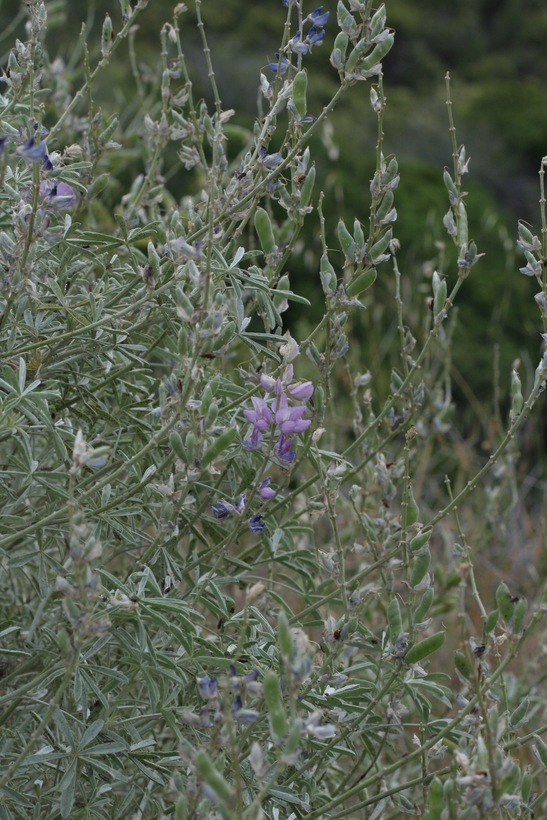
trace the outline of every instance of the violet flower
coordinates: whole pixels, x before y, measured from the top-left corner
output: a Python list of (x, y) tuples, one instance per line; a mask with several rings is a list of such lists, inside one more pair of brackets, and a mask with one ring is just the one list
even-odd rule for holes
[(270, 476), (263, 481), (261, 483), (258, 490), (259, 495), (265, 500), (270, 500), (276, 496), (276, 491), (269, 486), (271, 481)]
[(265, 525), (262, 520), (263, 518), (262, 514), (258, 514), (251, 517), (248, 522), (249, 529), (254, 533), (258, 533), (263, 531), (265, 529)]
[(314, 388), (312, 381), (306, 381), (288, 387), (287, 390), (292, 397), (298, 401), (307, 401), (313, 396)]
[(291, 450), (292, 444), (292, 439), (285, 436), (281, 434), (277, 442), (276, 447), (276, 452), (280, 459), (284, 461), (291, 462), (295, 459), (296, 453)]
[(280, 430), (283, 435), (288, 435), (301, 433), (308, 429), (311, 424), (311, 420), (307, 419), (302, 419), (301, 416), (306, 412), (306, 408), (303, 406), (289, 407), (286, 395), (284, 393), (276, 399), (276, 405), (275, 420)]
[(202, 698), (209, 700), (218, 696), (218, 689), (217, 680), (215, 677), (205, 676), (196, 678), (199, 692)]
[(275, 74), (279, 73), (282, 77), (286, 73), (288, 69), (291, 64), (285, 55), (281, 56), (281, 60), (280, 58), (279, 52), (276, 52), (274, 56), (275, 56), (278, 62), (273, 62), (269, 64), (270, 70)]
[(40, 187), (40, 194), (54, 210), (64, 210), (69, 208), (76, 204), (77, 200), (77, 196), (73, 188), (65, 182), (57, 182), (51, 179), (46, 179), (41, 182)]
[(320, 6), (311, 12), (306, 19), (312, 22), (315, 27), (321, 28), (325, 26), (327, 22), (330, 15), (329, 11), (322, 13), (323, 6)]
[(264, 399), (256, 397), (252, 397), (253, 410), (245, 409), (244, 412), (245, 419), (261, 432), (264, 432), (270, 425), (272, 421), (272, 414)]

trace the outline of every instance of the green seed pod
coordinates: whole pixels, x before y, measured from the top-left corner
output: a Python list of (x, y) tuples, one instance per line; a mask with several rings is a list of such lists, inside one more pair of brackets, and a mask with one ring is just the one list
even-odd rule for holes
[(110, 120), (110, 121), (103, 131), (99, 135), (99, 142), (101, 146), (104, 146), (112, 137), (117, 129), (119, 123), (119, 119), (115, 114)]
[(287, 756), (293, 754), (296, 750), (302, 734), (302, 719), (296, 718), (291, 724), (290, 731), (284, 748), (284, 752)]
[(229, 343), (232, 339), (234, 335), (235, 331), (235, 322), (230, 320), (224, 323), (219, 333), (214, 340), (214, 346), (215, 350), (219, 350)]
[(359, 67), (363, 71), (369, 71), (382, 61), (391, 49), (394, 43), (394, 35), (388, 34), (382, 41), (378, 43), (370, 54), (365, 57)]
[(500, 612), (505, 621), (508, 623), (513, 613), (515, 602), (506, 584), (502, 582), (498, 587), (496, 591), (496, 601)]
[(170, 447), (174, 452), (183, 462), (188, 463), (187, 452), (186, 452), (182, 438), (176, 430), (172, 430), (169, 436), (169, 443)]
[(359, 63), (364, 57), (367, 51), (370, 47), (370, 42), (362, 38), (354, 47), (346, 61), (344, 68), (346, 75), (351, 74), (357, 67)]
[(445, 803), (449, 806), (454, 805), (455, 797), (455, 784), (453, 778), (448, 778), (450, 779), (445, 780), (443, 786), (443, 792)]
[(370, 32), (372, 40), (376, 38), (383, 30), (385, 26), (386, 18), (386, 9), (384, 4), (382, 3), (372, 17), (370, 23)]
[(446, 280), (440, 276), (435, 270), (432, 277), (432, 286), (434, 298), (433, 303), (433, 314), (435, 319), (440, 315), (445, 306), (447, 294), (447, 287)]
[(517, 370), (513, 367), (511, 375), (511, 396), (512, 400), (511, 415), (512, 420), (516, 419), (521, 413), (523, 404), (523, 397), (521, 383)]
[(414, 619), (417, 624), (423, 622), (428, 614), (434, 599), (434, 591), (433, 587), (429, 587), (423, 594), (419, 603), (414, 612)]
[(390, 385), (392, 391), (394, 392), (399, 391), (403, 384), (403, 378), (394, 367), (391, 372), (391, 376)]
[(344, 640), (355, 633), (358, 624), (357, 619), (353, 617), (348, 620), (347, 622), (342, 624), (340, 628), (340, 639)]
[(190, 321), (194, 313), (194, 308), (192, 303), (181, 287), (177, 286), (175, 289), (175, 299), (177, 316), (184, 321)]
[(315, 164), (312, 164), (302, 184), (300, 195), (300, 208), (307, 208), (309, 205), (315, 184), (316, 174)]
[(417, 555), (412, 559), (410, 567), (410, 584), (411, 588), (416, 588), (421, 583), (429, 569), (431, 557), (429, 549), (425, 548), (421, 554)]
[(392, 157), (389, 162), (385, 171), (382, 177), (382, 181), (384, 185), (387, 185), (394, 181), (398, 174), (398, 163), (395, 157)]
[(124, 23), (128, 20), (132, 10), (130, 4), (130, 0), (119, 0), (122, 14), (122, 20)]
[(528, 609), (528, 604), (526, 598), (521, 598), (515, 603), (512, 616), (509, 622), (509, 626), (514, 634), (519, 634), (524, 629), (524, 623)]
[(292, 93), (292, 99), (298, 116), (302, 119), (306, 116), (307, 110), (307, 101), (306, 97), (307, 93), (307, 74), (306, 70), (300, 70), (295, 76), (293, 80)]
[(417, 663), (435, 652), (444, 644), (445, 638), (445, 632), (441, 631), (426, 638), (422, 641), (412, 646), (405, 655), (405, 659), (409, 665)]
[(340, 219), (337, 226), (337, 235), (342, 250), (349, 261), (353, 261), (355, 256), (355, 243), (352, 236), (347, 229), (343, 220), (344, 219)]
[(190, 346), (189, 344), (190, 340), (188, 332), (188, 329), (186, 325), (181, 325), (177, 338), (177, 350), (180, 355), (184, 357), (188, 355), (190, 351)]
[(347, 287), (347, 294), (352, 297), (357, 296), (372, 286), (377, 278), (377, 272), (376, 268), (368, 268), (356, 277)]
[(409, 544), (409, 549), (413, 552), (417, 552), (421, 549), (426, 545), (428, 545), (431, 537), (431, 531), (419, 533), (412, 538)]
[(499, 610), (496, 609), (489, 613), (486, 621), (484, 629), (486, 634), (490, 634), (495, 628), (499, 619)]
[(547, 745), (542, 739), (539, 735), (534, 735), (535, 744), (532, 748), (536, 756), (545, 768), (547, 768)]
[(239, 433), (236, 427), (230, 428), (220, 435), (206, 450), (201, 460), (202, 467), (206, 467), (214, 461), (221, 453), (229, 447)]
[(160, 266), (160, 258), (155, 248), (153, 243), (149, 240), (147, 248), (147, 252), (149, 263), (153, 270), (156, 275), (159, 274)]
[(203, 421), (203, 426), (204, 430), (209, 430), (213, 426), (216, 421), (218, 417), (219, 410), (218, 405), (216, 401), (212, 401), (208, 408)]
[(531, 774), (528, 770), (523, 773), (520, 786), (520, 790), (522, 799), (526, 805), (529, 801), (532, 787), (533, 779)]
[(335, 292), (337, 285), (337, 277), (333, 267), (329, 260), (327, 253), (321, 255), (320, 270), (320, 278), (323, 289), (326, 295), (331, 295)]
[(72, 649), (71, 641), (68, 634), (65, 629), (61, 629), (57, 634), (56, 638), (60, 652), (62, 658), (67, 659), (71, 656), (73, 650)]
[(337, 20), (340, 27), (347, 36), (353, 34), (356, 30), (356, 24), (354, 18), (346, 8), (341, 0), (338, 1), (337, 8)]
[(361, 248), (365, 246), (365, 239), (362, 227), (360, 222), (357, 218), (354, 221), (354, 239), (357, 247)]
[(428, 814), (429, 820), (441, 820), (443, 805), (443, 784), (439, 778), (435, 777), (428, 786), (429, 806), (429, 810)]
[(460, 201), (458, 207), (457, 234), (457, 243), (459, 247), (468, 243), (468, 224), (466, 207), (463, 201)]
[(392, 239), (392, 229), (390, 226), (384, 233), (372, 246), (369, 251), (369, 255), (374, 262), (379, 256), (383, 255)]
[(533, 252), (541, 251), (541, 243), (537, 236), (532, 233), (526, 226), (523, 222), (519, 222), (518, 227), (518, 232), (520, 241), (525, 245), (531, 246), (527, 249)]
[(399, 807), (403, 813), (415, 814), (415, 804), (407, 797), (402, 793), (397, 795), (393, 798), (395, 805)]
[(459, 651), (456, 651), (455, 656), (455, 667), (457, 671), (465, 680), (470, 681), (473, 675), (473, 667), (467, 655)]
[(526, 717), (529, 705), (529, 698), (524, 698), (510, 715), (509, 720), (510, 726), (515, 729), (525, 722)]
[(348, 35), (344, 32), (340, 32), (335, 39), (334, 46), (330, 56), (330, 61), (334, 68), (340, 71), (343, 69), (345, 61), (349, 40)]
[(189, 431), (186, 435), (185, 440), (185, 450), (187, 454), (187, 463), (191, 465), (195, 464), (196, 456), (196, 437), (193, 431)]
[(278, 676), (273, 670), (269, 670), (264, 676), (263, 685), (263, 693), (269, 715), (270, 731), (273, 739), (278, 740), (287, 737), (288, 733), (288, 723), (281, 695), (280, 685)]
[(384, 195), (380, 204), (376, 210), (374, 214), (375, 223), (379, 224), (383, 221), (389, 212), (392, 208), (394, 203), (394, 194), (392, 190), (388, 190)]
[(113, 31), (112, 22), (110, 16), (106, 14), (102, 29), (101, 40), (101, 50), (103, 58), (106, 58), (110, 52), (112, 45), (113, 35)]
[(231, 787), (224, 777), (216, 768), (211, 759), (205, 750), (201, 749), (196, 752), (194, 761), (198, 774), (211, 790), (221, 805), (225, 805), (231, 803), (234, 795)]
[(324, 389), (322, 385), (317, 385), (314, 392), (314, 406), (316, 414), (320, 417), (324, 411), (325, 405), (325, 394)]
[(277, 640), (280, 651), (285, 658), (289, 658), (292, 656), (293, 648), (292, 637), (288, 620), (284, 610), (280, 610), (278, 616), (278, 625)]
[(455, 198), (459, 198), (459, 193), (457, 188), (450, 174), (446, 168), (443, 174), (443, 180), (446, 187), (448, 191), (449, 195), (451, 195)]
[(210, 383), (207, 383), (202, 393), (201, 402), (201, 412), (204, 417), (206, 415), (213, 399), (213, 391), (211, 387)]
[(96, 178), (88, 189), (87, 196), (91, 198), (101, 193), (107, 186), (111, 175), (106, 173), (100, 175)]
[(261, 247), (265, 254), (270, 254), (276, 247), (270, 216), (265, 209), (258, 207), (254, 216), (254, 223)]
[(188, 820), (189, 816), (189, 811), (187, 797), (182, 793), (178, 798), (175, 805), (175, 820)]
[(403, 525), (404, 529), (407, 529), (418, 521), (419, 515), (419, 507), (414, 497), (411, 485), (409, 483), (404, 494), (403, 503)]
[(395, 643), (398, 637), (403, 631), (402, 618), (399, 603), (397, 598), (393, 598), (388, 605), (387, 614), (387, 620), (389, 628), (389, 634), (391, 642)]

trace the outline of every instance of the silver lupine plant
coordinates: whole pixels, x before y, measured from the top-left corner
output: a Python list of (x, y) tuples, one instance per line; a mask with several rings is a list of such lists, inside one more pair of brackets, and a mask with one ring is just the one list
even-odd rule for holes
[[(133, 58), (140, 110), (105, 114), (93, 100), (116, 52), (127, 44), (134, 58), (135, 25), (150, 0), (114, 1), (101, 30), (81, 33), (81, 78), (46, 50), (47, 12), (60, 4), (27, 0), (26, 40), (15, 42), (0, 80), (0, 357), (0, 434), (2, 465), (0, 652), (0, 818), (349, 818), (461, 818), (545, 816), (546, 801), (545, 595), (540, 567), (529, 566), (525, 598), (515, 577), (485, 576), (482, 553), (497, 561), (500, 539), (518, 512), (516, 441), (545, 387), (547, 370), (547, 225), (541, 160), (540, 231), (520, 223), (517, 243), (526, 260), (520, 272), (536, 280), (541, 322), (537, 359), (524, 386), (517, 365), (505, 376), (510, 407), (482, 462), (458, 436), (447, 368), (455, 300), (469, 275), (480, 276), (480, 254), (468, 226), (463, 178), (470, 162), (456, 140), (447, 78), (452, 161), (444, 173), (448, 208), (443, 225), (456, 250), (454, 269), (431, 270), (426, 303), (413, 299), (412, 274), (399, 268), (397, 230), (398, 161), (384, 152), (382, 63), (396, 43), (385, 4), (340, 0), (336, 10), (285, 0), (286, 23), (257, 80), (263, 110), (241, 151), (232, 150), (229, 123), (236, 112), (222, 108), (200, 0), (195, 0), (196, 29), (182, 3), (158, 32), (161, 55), (158, 85), (145, 85)], [(325, 212), (313, 147), (347, 94), (360, 95), (369, 117), (379, 120), (373, 180), (358, 180), (364, 207), (351, 223)], [(358, 317), (379, 300), (391, 299), (401, 357), (383, 392), (358, 333)], [(299, 293), (291, 270), (305, 219), (317, 226), (314, 305)], [(211, 85), (211, 104), (195, 98), (184, 46), (195, 39), (202, 46)], [(310, 51), (330, 62), (338, 89), (322, 108), (314, 103)], [(121, 151), (139, 155), (141, 171), (108, 198)], [(175, 200), (163, 176), (172, 148), (188, 178), (187, 194)], [(318, 321), (285, 323), (291, 302)], [(521, 548), (541, 522), (544, 508), (520, 530)], [(339, 247), (327, 247), (332, 227)]]

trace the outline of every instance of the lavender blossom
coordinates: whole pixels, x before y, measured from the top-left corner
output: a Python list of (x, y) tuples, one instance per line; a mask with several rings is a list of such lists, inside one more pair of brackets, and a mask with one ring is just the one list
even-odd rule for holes
[(291, 64), (288, 59), (285, 55), (281, 56), (281, 59), (278, 51), (274, 55), (278, 61), (269, 63), (269, 69), (275, 74), (279, 73), (282, 77), (286, 73)]
[(280, 430), (283, 435), (288, 435), (301, 433), (307, 430), (311, 424), (311, 420), (307, 419), (302, 419), (301, 416), (306, 412), (306, 408), (303, 406), (289, 407), (286, 395), (283, 394), (276, 399), (276, 405), (275, 420)]
[(261, 483), (258, 490), (259, 495), (265, 500), (270, 500), (276, 496), (276, 491), (269, 486), (271, 481), (270, 476), (263, 481)]
[(249, 529), (254, 533), (258, 533), (262, 532), (265, 528), (265, 524), (263, 522), (263, 517), (260, 513), (256, 515), (251, 517), (248, 522)]
[(320, 6), (311, 12), (306, 19), (312, 22), (314, 27), (321, 28), (325, 26), (327, 22), (330, 15), (330, 11), (322, 12), (323, 6)]
[(48, 179), (42, 181), (40, 185), (40, 194), (51, 208), (55, 210), (65, 210), (76, 204), (77, 200), (77, 195), (73, 188), (65, 182), (58, 183), (54, 180)]

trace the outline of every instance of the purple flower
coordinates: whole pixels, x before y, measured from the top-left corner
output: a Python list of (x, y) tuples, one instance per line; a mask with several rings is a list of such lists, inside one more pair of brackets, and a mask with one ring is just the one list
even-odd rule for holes
[(218, 696), (218, 692), (217, 679), (209, 676), (196, 677), (199, 692), (202, 698), (209, 700)]
[(274, 379), (273, 377), (266, 374), (262, 374), (260, 378), (260, 382), (263, 389), (267, 392), (271, 392), (275, 390), (278, 383), (279, 385), (279, 380)]
[(272, 169), (276, 168), (283, 162), (283, 158), (280, 152), (278, 152), (271, 154), (264, 154), (263, 155), (261, 151), (261, 155), (264, 167), (268, 169)]
[(288, 44), (291, 51), (304, 55), (308, 54), (309, 50), (309, 46), (306, 42), (302, 40), (300, 31), (297, 31), (295, 35), (291, 39)]
[(250, 439), (244, 439), (241, 444), (247, 449), (257, 449), (261, 442), (263, 437), (261, 432), (255, 426), (252, 431)]
[(281, 434), (278, 439), (276, 447), (276, 451), (278, 456), (284, 461), (291, 462), (295, 459), (296, 455), (295, 451), (291, 451), (292, 443), (292, 439), (285, 436)]
[(288, 405), (286, 395), (282, 394), (276, 401), (277, 406), (275, 414), (275, 419), (280, 430), (283, 435), (297, 434), (303, 432), (308, 429), (311, 424), (311, 420), (302, 419), (301, 416), (306, 412), (306, 408), (302, 406), (292, 407)]
[(251, 517), (248, 522), (249, 529), (254, 533), (258, 533), (263, 531), (265, 529), (265, 525), (262, 521), (263, 517), (260, 513), (256, 515)]
[(3, 136), (5, 137), (0, 137), (0, 155), (3, 151), (8, 138), (7, 136)]
[(51, 179), (47, 179), (42, 181), (40, 185), (40, 195), (46, 199), (51, 207), (56, 210), (64, 210), (73, 206), (77, 201), (77, 197), (73, 188), (65, 182), (58, 183)]
[(310, 48), (314, 45), (321, 45), (325, 37), (325, 33), (324, 29), (319, 29), (315, 26), (313, 26), (309, 29), (306, 40), (309, 42)]
[(214, 515), (218, 519), (223, 519), (235, 512), (235, 507), (230, 503), (220, 499), (211, 504), (211, 509)]
[(274, 56), (275, 56), (278, 62), (273, 62), (269, 64), (270, 70), (275, 74), (279, 73), (282, 77), (286, 73), (288, 69), (291, 64), (285, 55), (280, 56), (279, 52), (276, 52)]
[(243, 492), (239, 497), (235, 509), (236, 514), (241, 514), (244, 510), (246, 506), (246, 496)]
[(269, 486), (271, 481), (270, 476), (263, 481), (261, 483), (258, 490), (259, 495), (265, 500), (270, 500), (276, 496), (276, 491)]
[(314, 391), (314, 387), (312, 381), (306, 381), (287, 387), (288, 391), (291, 396), (298, 401), (306, 401), (310, 399)]
[(255, 427), (258, 431), (263, 432), (269, 427), (272, 421), (272, 414), (264, 399), (255, 397), (252, 397), (253, 410), (246, 409), (244, 412), (245, 419)]
[(320, 6), (313, 11), (308, 15), (307, 19), (311, 21), (316, 27), (320, 28), (325, 26), (327, 22), (330, 15), (329, 11), (322, 13), (323, 6)]
[(23, 157), (33, 162), (45, 162), (46, 158), (49, 159), (46, 143), (42, 142), (36, 145), (34, 137), (31, 137), (19, 150)]

